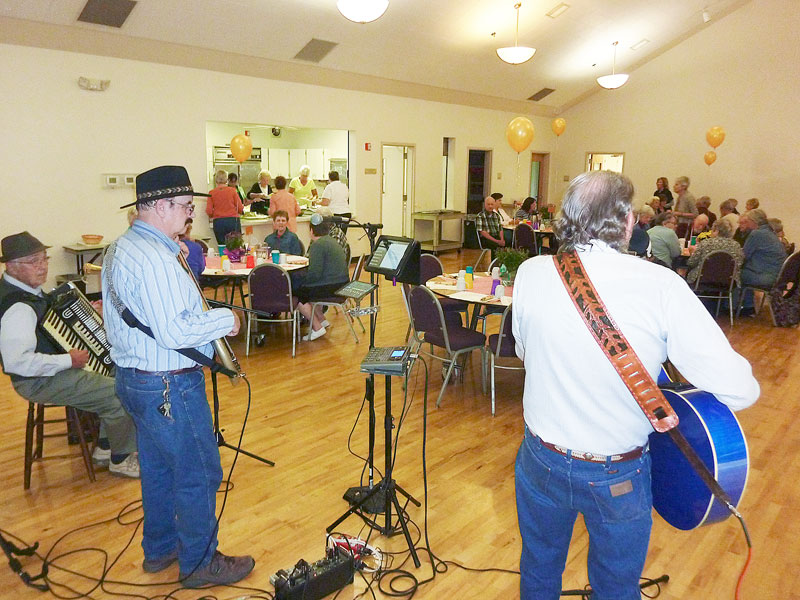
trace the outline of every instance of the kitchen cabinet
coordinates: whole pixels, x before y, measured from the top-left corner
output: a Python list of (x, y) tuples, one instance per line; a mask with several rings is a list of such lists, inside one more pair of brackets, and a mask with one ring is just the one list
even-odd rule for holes
[(324, 149), (306, 149), (306, 164), (308, 164), (311, 169), (311, 178), (317, 180), (327, 180), (327, 173), (325, 172), (324, 157)]
[(273, 179), (278, 175), (282, 175), (287, 178), (287, 180), (291, 179), (290, 174), (290, 157), (288, 149), (274, 148), (270, 148), (268, 154), (269, 161), (268, 164), (268, 169)]

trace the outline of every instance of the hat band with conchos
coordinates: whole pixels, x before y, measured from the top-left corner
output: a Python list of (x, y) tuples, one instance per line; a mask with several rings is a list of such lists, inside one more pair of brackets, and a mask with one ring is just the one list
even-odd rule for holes
[(183, 166), (160, 166), (140, 174), (136, 178), (136, 201), (124, 205), (119, 208), (126, 208), (136, 204), (185, 195), (200, 196), (208, 196), (210, 195), (194, 191), (187, 172)]

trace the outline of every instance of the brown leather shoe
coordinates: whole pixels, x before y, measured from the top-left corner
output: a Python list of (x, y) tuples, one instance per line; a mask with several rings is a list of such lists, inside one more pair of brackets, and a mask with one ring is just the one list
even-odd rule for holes
[(243, 579), (253, 570), (255, 562), (252, 556), (228, 556), (216, 551), (210, 562), (203, 567), (196, 569), (193, 573), (180, 575), (181, 583), (185, 588), (196, 588), (208, 585), (227, 585), (235, 583)]

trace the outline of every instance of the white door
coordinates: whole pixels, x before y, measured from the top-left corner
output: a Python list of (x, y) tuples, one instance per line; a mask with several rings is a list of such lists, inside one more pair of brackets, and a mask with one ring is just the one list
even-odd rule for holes
[(404, 236), (410, 236), (412, 231), (411, 224), (411, 215), (414, 207), (413, 194), (413, 154), (414, 148), (409, 146), (393, 145), (382, 145), (382, 196), (381, 219), (384, 226), (382, 232), (387, 235)]

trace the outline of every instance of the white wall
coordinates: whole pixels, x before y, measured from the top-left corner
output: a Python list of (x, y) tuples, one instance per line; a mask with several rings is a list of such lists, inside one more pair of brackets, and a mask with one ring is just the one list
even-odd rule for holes
[[(649, 197), (659, 176), (667, 176), (671, 185), (677, 176), (689, 175), (694, 196), (710, 195), (715, 213), (720, 202), (732, 196), (740, 200), (740, 209), (747, 198), (758, 197), (768, 215), (783, 219), (790, 241), (800, 238), (800, 212), (796, 210), (797, 166), (800, 162), (800, 120), (797, 116), (800, 96), (800, 3), (796, 0), (755, 0), (723, 19), (711, 22), (707, 28), (631, 74), (628, 84), (616, 91), (601, 91), (563, 115), (567, 121), (567, 131), (561, 136), (555, 162), (556, 197), (561, 197), (566, 186), (562, 176), (574, 177), (584, 169), (586, 151), (625, 152), (624, 173), (633, 179), (639, 198)], [(704, 164), (703, 155), (709, 149), (704, 133), (715, 124), (724, 127), (728, 135), (717, 151), (718, 159), (710, 168)]]
[[(349, 130), (353, 132), (350, 158), (353, 207), (361, 221), (378, 220), (380, 213), (380, 175), (365, 173), (365, 169), (379, 169), (381, 143), (413, 144), (416, 148), (416, 196), (418, 209), (440, 207), (442, 137), (456, 138), (455, 207), (465, 208), (468, 147), (493, 148), (493, 189), (511, 198), (525, 198), (529, 174), (530, 151), (522, 153), (520, 178), (515, 177), (517, 157), (505, 141), (505, 126), (516, 114), (497, 111), (233, 75), (114, 58), (0, 44), (4, 64), (15, 68), (0, 70), (0, 123), (3, 135), (2, 158), (10, 173), (0, 183), (0, 237), (26, 229), (52, 246), (51, 276), (74, 270), (74, 263), (57, 249), (61, 245), (78, 241), (81, 233), (100, 233), (112, 239), (125, 230), (125, 215), (116, 208), (132, 199), (132, 189), (109, 189), (102, 187), (101, 173), (137, 173), (161, 164), (185, 164), (196, 187), (204, 188), (206, 165), (206, 122), (301, 124), (310, 128)], [(530, 150), (550, 153), (555, 141), (547, 119), (532, 117), (538, 135)], [(106, 92), (81, 91), (76, 83), (79, 76), (112, 80)], [(198, 218), (195, 231), (199, 236), (208, 230), (204, 218)], [(372, 151), (365, 151), (364, 143), (372, 143)]]

